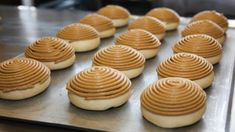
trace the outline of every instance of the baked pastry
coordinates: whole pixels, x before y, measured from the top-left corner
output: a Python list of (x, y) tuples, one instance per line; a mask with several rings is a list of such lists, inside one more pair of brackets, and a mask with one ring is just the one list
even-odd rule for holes
[(175, 30), (178, 26), (180, 22), (180, 18), (178, 14), (173, 10), (169, 8), (163, 7), (159, 7), (161, 8), (155, 8), (149, 11), (146, 15), (147, 16), (151, 16), (156, 18), (160, 20), (166, 25), (166, 29), (167, 31), (171, 30)]
[(120, 45), (114, 45), (105, 48), (97, 52), (94, 56), (92, 60), (93, 64), (93, 66), (107, 66), (118, 70), (125, 74), (129, 79), (134, 78), (140, 75), (142, 72), (144, 68), (145, 60), (144, 56), (141, 53), (134, 49), (128, 46)]
[(142, 92), (140, 100), (141, 102), (141, 110), (143, 115), (145, 119), (158, 126), (165, 128), (174, 128), (186, 126), (193, 124), (200, 120), (205, 112), (207, 103), (207, 99), (205, 91), (197, 84), (194, 82), (184, 78), (180, 78), (170, 77), (171, 78), (166, 78), (158, 80), (149, 86)]
[(97, 11), (98, 14), (103, 15), (111, 19), (112, 19), (113, 23), (115, 27), (121, 27), (127, 25), (129, 21), (130, 15), (129, 11), (123, 7), (116, 5), (108, 5), (102, 8)]
[(165, 30), (165, 25), (159, 20), (156, 18), (148, 16), (144, 16), (139, 18), (133, 22), (128, 26), (128, 30), (135, 29), (143, 29), (148, 31), (157, 36), (158, 39), (161, 40), (164, 38), (166, 29)]
[(193, 16), (192, 20), (191, 21), (191, 22), (199, 20), (210, 20), (216, 23), (217, 24), (226, 31), (228, 28), (228, 19), (221, 13), (217, 12), (213, 10), (208, 10), (200, 12)]
[(28, 46), (25, 50), (25, 57), (34, 59), (39, 61), (45, 64), (49, 69), (53, 70), (62, 69), (71, 66), (74, 62), (76, 58), (74, 48), (69, 44), (65, 41), (61, 39), (54, 37), (44, 37), (37, 40)]
[(80, 72), (67, 83), (67, 87), (69, 99), (70, 99), (71, 103), (80, 108), (88, 110), (105, 110), (113, 107), (117, 107), (123, 104), (127, 101), (131, 94), (131, 81), (122, 73), (114, 69), (106, 67), (100, 66), (95, 66)]
[(58, 31), (56, 36), (59, 38), (63, 39), (73, 46), (74, 47), (76, 52), (83, 52), (92, 50), (96, 48), (100, 45), (100, 39), (99, 34), (94, 28), (90, 26), (85, 24), (75, 23), (66, 26)]
[(123, 33), (116, 39), (115, 44), (118, 45), (124, 45), (129, 46), (137, 50), (143, 54), (146, 59), (148, 59), (154, 57), (158, 52), (160, 48), (161, 43), (156, 36), (149, 32), (145, 30), (139, 29), (134, 29)]
[(14, 100), (19, 100), (29, 98), (38, 94), (46, 90), (50, 83), (51, 78), (50, 75), (50, 70), (43, 64), (35, 60), (26, 58), (14, 58), (0, 63), (0, 97), (1, 99)]
[(183, 52), (195, 54), (204, 58), (210, 62), (211, 64), (215, 64), (219, 62), (222, 56), (222, 47), (218, 41), (211, 37), (207, 35), (203, 34), (198, 34), (194, 35), (190, 35), (183, 38), (174, 45), (173, 49), (174, 53), (178, 53)]
[(188, 35), (199, 34), (205, 34), (210, 36), (214, 38), (220, 42), (222, 44), (224, 42), (225, 38), (223, 29), (215, 23), (209, 20), (199, 20), (194, 22), (193, 22), (186, 26), (184, 30), (182, 32), (182, 36), (184, 37)]
[(194, 54), (186, 53), (178, 53), (168, 58), (160, 63), (157, 68), (158, 78), (175, 77), (180, 77), (189, 79), (195, 82), (200, 85), (203, 89), (208, 87), (212, 84), (214, 77), (214, 73), (212, 64), (210, 63), (205, 59), (201, 57)]
[(113, 24), (112, 20), (107, 17), (97, 14), (91, 14), (86, 16), (80, 20), (80, 23), (87, 24), (93, 27), (98, 31), (101, 38), (105, 38), (110, 37), (114, 35), (116, 30)]

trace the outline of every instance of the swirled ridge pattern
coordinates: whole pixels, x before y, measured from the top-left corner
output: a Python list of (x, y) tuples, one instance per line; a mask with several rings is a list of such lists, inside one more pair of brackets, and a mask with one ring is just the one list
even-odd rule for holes
[(176, 54), (163, 61), (158, 65), (157, 70), (158, 75), (159, 75), (164, 78), (169, 77), (179, 77), (186, 78), (191, 80), (195, 80), (200, 79), (207, 76), (213, 72), (213, 66), (205, 59), (199, 56), (193, 54), (187, 53), (179, 53), (177, 54)]
[(199, 34), (205, 34), (210, 36), (216, 39), (220, 38), (224, 36), (224, 32), (222, 28), (215, 23), (209, 20), (200, 20), (193, 22), (187, 25), (183, 31), (182, 32), (182, 36), (184, 37), (188, 35)]
[(128, 10), (120, 6), (114, 5), (108, 5), (102, 8), (97, 11), (98, 14), (103, 15), (111, 19), (124, 19), (129, 18), (130, 13), (129, 12)]
[(104, 99), (108, 99), (117, 97), (122, 95), (126, 93), (130, 90), (131, 85), (131, 81), (123, 74), (120, 72), (116, 70), (111, 68), (98, 66), (94, 66), (94, 67), (84, 70), (79, 73), (72, 79), (67, 83), (67, 89), (68, 91), (81, 97), (83, 97), (87, 100)]
[(70, 58), (75, 55), (75, 52), (72, 46), (70, 45), (65, 41), (61, 39), (54, 37), (44, 37), (40, 39), (39, 39), (28, 46), (25, 51), (25, 55), (27, 58), (31, 58), (37, 60), (41, 62), (54, 62), (56, 63), (64, 61)]
[(153, 113), (162, 115), (171, 116), (178, 116), (192, 113), (202, 108), (206, 105), (206, 94), (201, 87), (197, 84), (187, 79), (179, 78), (164, 78), (166, 79), (161, 79), (152, 84), (146, 89), (145, 89), (141, 95), (141, 106)]
[(150, 16), (157, 18), (162, 21), (168, 23), (172, 22), (176, 22), (178, 23), (180, 21), (179, 16), (174, 10), (168, 8), (162, 7), (160, 8), (155, 8), (151, 10), (145, 15)]
[(148, 31), (154, 34), (155, 35), (160, 34), (164, 34), (166, 30), (165, 27), (165, 26), (161, 21), (156, 18), (149, 16), (144, 16), (139, 18), (133, 22), (128, 26), (128, 30), (133, 29), (143, 29)]
[(104, 16), (96, 14), (90, 14), (92, 15), (88, 15), (81, 19), (80, 22), (80, 23), (87, 24), (93, 27), (98, 31), (100, 32), (103, 31), (111, 29), (115, 28), (114, 27), (114, 26), (111, 19), (108, 18)]
[(58, 31), (56, 36), (63, 39), (71, 41), (85, 40), (98, 38), (99, 36), (98, 32), (92, 27), (86, 24), (74, 23), (75, 24), (71, 24), (64, 27)]
[(221, 13), (217, 12), (213, 10), (206, 10), (208, 11), (204, 11), (200, 12), (194, 16), (193, 15), (192, 21), (205, 20), (210, 20), (214, 22), (219, 25), (219, 26), (223, 28), (227, 28), (228, 26), (228, 21), (226, 17)]
[(16, 90), (22, 90), (32, 88), (37, 84), (40, 83), (44, 83), (50, 76), (50, 71), (46, 66), (39, 62), (35, 60), (26, 58), (14, 58), (9, 60), (8, 60), (1, 63), (0, 66), (0, 90), (4, 92), (8, 92)]
[(190, 35), (183, 38), (174, 45), (173, 50), (175, 53), (184, 52), (195, 54), (201, 56), (205, 58), (213, 57), (221, 54), (222, 52), (222, 47), (219, 42), (215, 39), (207, 35), (203, 34), (199, 34), (195, 35)]
[(141, 29), (134, 29), (123, 33), (116, 39), (115, 44), (120, 45), (124, 45), (129, 46), (133, 48), (138, 50), (149, 49), (154, 49), (158, 48), (161, 44), (157, 37), (149, 32)]
[(111, 67), (118, 70), (128, 70), (136, 68), (140, 68), (140, 67), (144, 66), (145, 60), (144, 56), (141, 53), (130, 47), (122, 45), (112, 45), (114, 46), (110, 46), (99, 51), (94, 55), (93, 60), (93, 64), (97, 66), (106, 66)]

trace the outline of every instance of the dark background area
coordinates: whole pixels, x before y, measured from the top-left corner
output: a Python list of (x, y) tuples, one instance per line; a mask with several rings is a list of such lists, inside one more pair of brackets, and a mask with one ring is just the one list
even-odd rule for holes
[(155, 7), (162, 7), (162, 6), (171, 8), (178, 12), (181, 16), (191, 16), (203, 10), (217, 10), (217, 11), (225, 14), (228, 18), (233, 19), (235, 18), (235, 0), (11, 0), (5, 1), (7, 0), (0, 0), (0, 4), (3, 5), (32, 5), (37, 7), (38, 8), (54, 9), (61, 10), (73, 10), (80, 9), (84, 10), (95, 11), (101, 7), (102, 7), (108, 4), (117, 4), (125, 7), (133, 14), (142, 15), (144, 14), (151, 9)]

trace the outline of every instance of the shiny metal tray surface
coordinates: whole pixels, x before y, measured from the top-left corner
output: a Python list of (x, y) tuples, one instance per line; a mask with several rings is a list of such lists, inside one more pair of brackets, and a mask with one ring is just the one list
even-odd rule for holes
[[(208, 103), (206, 112), (202, 119), (197, 123), (193, 125), (185, 127), (173, 129), (166, 129), (158, 127), (145, 120), (141, 115), (139, 98), (141, 93), (146, 87), (157, 79), (156, 67), (160, 62), (173, 54), (171, 47), (172, 47), (174, 43), (180, 39), (180, 33), (185, 25), (182, 23), (176, 31), (168, 32), (165, 38), (162, 42), (161, 49), (158, 55), (154, 58), (146, 61), (145, 69), (142, 75), (132, 80), (133, 88), (132, 95), (127, 103), (117, 108), (113, 108), (102, 112), (89, 111), (77, 108), (70, 103), (68, 98), (66, 88), (66, 82), (70, 79), (77, 73), (91, 66), (91, 57), (100, 49), (113, 44), (113, 38), (106, 39), (102, 40), (101, 46), (97, 49), (93, 51), (84, 53), (76, 53), (77, 58), (74, 65), (64, 70), (52, 71), (52, 80), (48, 89), (41, 94), (29, 99), (18, 101), (14, 101), (0, 100), (0, 117), (4, 117), (30, 121), (46, 123), (54, 125), (59, 125), (76, 128), (87, 128), (99, 130), (114, 131), (128, 131), (126, 132), (135, 131), (162, 131), (166, 132), (177, 131), (181, 132), (184, 131), (194, 131), (221, 132), (226, 130), (229, 122), (230, 122), (230, 115), (231, 103), (229, 103), (232, 99), (233, 94), (229, 94), (233, 89), (234, 64), (235, 46), (232, 42), (235, 42), (235, 29), (229, 29), (227, 32), (226, 41), (223, 48), (223, 57), (219, 64), (214, 66), (215, 74), (215, 78), (211, 87), (205, 90), (208, 96)], [(126, 30), (126, 28), (119, 28), (115, 36), (116, 37), (122, 32)]]

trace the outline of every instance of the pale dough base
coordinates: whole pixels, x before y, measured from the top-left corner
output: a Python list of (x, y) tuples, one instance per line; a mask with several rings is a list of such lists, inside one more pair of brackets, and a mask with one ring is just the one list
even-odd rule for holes
[(222, 56), (222, 54), (220, 54), (218, 55), (213, 57), (205, 58), (207, 60), (213, 65), (219, 62)]
[(113, 29), (104, 30), (106, 31), (99, 32), (99, 36), (102, 38), (106, 38), (110, 37), (114, 35), (116, 30), (115, 28), (111, 28)]
[(155, 56), (156, 56), (160, 49), (161, 48), (157, 48), (155, 49), (151, 49), (137, 50), (140, 52), (144, 55), (145, 59), (149, 59)]
[[(75, 41), (71, 43), (68, 44), (71, 44), (73, 46), (76, 52), (83, 52), (92, 50), (97, 48), (100, 44), (100, 39), (99, 37), (97, 38), (87, 40)], [(70, 41), (66, 40), (64, 40), (68, 42)]]
[(208, 88), (212, 83), (214, 79), (214, 73), (212, 70), (212, 73), (205, 77), (201, 79), (196, 80), (192, 80), (195, 82), (200, 85), (203, 89)]
[(166, 24), (165, 22), (166, 27), (166, 30), (169, 31), (177, 29), (178, 25), (180, 24), (176, 22), (171, 22), (173, 23), (168, 23)]
[(131, 94), (131, 90), (128, 91), (128, 92), (118, 97), (113, 98), (109, 99), (95, 100), (85, 100), (85, 98), (83, 97), (81, 97), (72, 93), (68, 92), (68, 96), (69, 98), (71, 103), (80, 108), (88, 110), (98, 110), (96, 111), (106, 110), (113, 107), (117, 107), (123, 104), (128, 101), (129, 98)]
[(142, 66), (142, 67), (134, 69), (124, 71), (120, 71), (123, 73), (130, 79), (134, 78), (138, 76), (143, 72), (144, 68), (144, 66)]
[(193, 124), (200, 120), (205, 112), (206, 108), (206, 106), (205, 104), (202, 108), (192, 113), (184, 115), (174, 116), (169, 116), (161, 115), (150, 112), (146, 109), (142, 107), (141, 108), (142, 113), (145, 119), (158, 126), (165, 128), (174, 128), (186, 126)]
[(129, 18), (125, 18), (127, 19), (112, 19), (112, 21), (115, 27), (121, 27), (127, 25), (129, 21)]
[[(201, 88), (203, 88), (204, 89), (209, 87), (212, 83), (214, 79), (214, 71), (212, 71), (212, 73), (207, 76), (197, 80), (191, 80), (193, 81), (201, 86)], [(158, 77), (158, 79), (164, 78), (163, 77), (162, 78), (159, 74)]]
[(38, 94), (42, 92), (47, 89), (50, 83), (51, 79), (51, 77), (49, 77), (45, 82), (41, 84), (37, 84), (32, 88), (21, 90), (16, 90), (8, 92), (4, 92), (0, 91), (0, 97), (1, 99), (14, 100), (19, 100), (29, 98)]
[(159, 40), (161, 40), (165, 37), (165, 33), (161, 34), (155, 35)]
[(223, 45), (225, 40), (225, 36), (224, 36), (220, 38), (215, 39), (220, 43), (223, 47)]
[(62, 69), (66, 68), (70, 66), (75, 62), (76, 56), (75, 55), (70, 58), (64, 61), (58, 63), (52, 62), (41, 62), (44, 64), (51, 70), (55, 70)]

